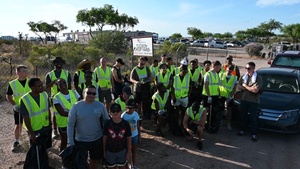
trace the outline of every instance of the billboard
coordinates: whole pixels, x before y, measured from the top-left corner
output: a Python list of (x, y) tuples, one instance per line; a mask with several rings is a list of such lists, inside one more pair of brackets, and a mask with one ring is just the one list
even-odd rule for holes
[(149, 57), (153, 56), (153, 44), (152, 37), (132, 37), (132, 46), (133, 56), (145, 56)]

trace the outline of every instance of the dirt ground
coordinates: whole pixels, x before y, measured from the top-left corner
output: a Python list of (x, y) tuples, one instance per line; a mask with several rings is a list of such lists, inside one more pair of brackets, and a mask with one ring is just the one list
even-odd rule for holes
[[(164, 138), (155, 136), (154, 132), (155, 124), (152, 119), (148, 121), (143, 121), (142, 136), (142, 144), (138, 145), (137, 158), (137, 166), (141, 169), (187, 169), (210, 168), (247, 168), (264, 169), (266, 168), (279, 169), (283, 168), (288, 169), (293, 169), (300, 168), (300, 161), (299, 157), (300, 147), (300, 138), (299, 134), (287, 135), (269, 132), (260, 131), (258, 135), (259, 139), (256, 143), (251, 142), (249, 135), (237, 138), (236, 134), (239, 130), (238, 126), (234, 126), (232, 131), (228, 131), (225, 125), (221, 126), (220, 131), (216, 134), (209, 134), (205, 133), (205, 139), (203, 143), (203, 150), (199, 152), (196, 148), (197, 138), (190, 141), (183, 137), (174, 136), (167, 131), (168, 127), (163, 128)], [(13, 139), (13, 128), (11, 108), (6, 102), (2, 102), (0, 106), (0, 169), (16, 169), (23, 168), (23, 165), (28, 147), (28, 141), (24, 131), (21, 139), (22, 149), (16, 153), (12, 153), (10, 150)], [(54, 168), (61, 168), (61, 161), (58, 155), (59, 140), (53, 140), (53, 147), (49, 153), (50, 165)], [(234, 58), (234, 63), (243, 68), (247, 62), (254, 59), (244, 58)], [(267, 60), (255, 60), (253, 61), (257, 64), (257, 68), (267, 66)], [(190, 56), (189, 59), (196, 58), (202, 63), (206, 58), (199, 56)], [(213, 61), (218, 59), (223, 63), (225, 58), (214, 57), (216, 58), (208, 58)], [(244, 74), (244, 69), (241, 69), (241, 73)]]

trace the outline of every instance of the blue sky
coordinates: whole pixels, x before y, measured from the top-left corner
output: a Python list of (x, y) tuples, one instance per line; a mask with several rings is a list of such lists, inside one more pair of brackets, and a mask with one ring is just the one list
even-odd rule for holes
[[(34, 35), (29, 30), (27, 22), (32, 21), (34, 22), (43, 21), (50, 23), (54, 20), (58, 20), (68, 27), (67, 33), (71, 30), (82, 30), (88, 28), (76, 22), (76, 16), (78, 11), (82, 9), (91, 9), (91, 7), (103, 7), (104, 4), (110, 4), (121, 13), (125, 13), (131, 16), (136, 16), (139, 20), (139, 24), (131, 30), (144, 30), (159, 33), (159, 36), (168, 36), (174, 33), (180, 33), (184, 36), (189, 36), (186, 31), (187, 27), (195, 27), (204, 32), (220, 33), (229, 32), (234, 33), (239, 30), (244, 30), (258, 26), (260, 23), (274, 19), (286, 25), (294, 23), (300, 23), (300, 0), (152, 0), (148, 1), (144, 0), (25, 0), (0, 0), (1, 7), (0, 14), (0, 36), (10, 35), (17, 36), (17, 32), (29, 33), (29, 35)], [(105, 27), (105, 29), (111, 29), (111, 27)]]

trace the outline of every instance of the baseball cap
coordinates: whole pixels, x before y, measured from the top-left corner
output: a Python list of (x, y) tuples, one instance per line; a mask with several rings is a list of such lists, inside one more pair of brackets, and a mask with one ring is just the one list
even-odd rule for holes
[(114, 103), (112, 104), (111, 104), (110, 108), (110, 112), (120, 112), (121, 110), (121, 106), (119, 104), (115, 103)]
[(123, 60), (120, 58), (119, 58), (115, 61), (121, 64), (122, 65), (124, 65), (125, 64)]
[(125, 86), (122, 88), (122, 92), (124, 92), (128, 95), (132, 95), (132, 92), (130, 87), (129, 86)]

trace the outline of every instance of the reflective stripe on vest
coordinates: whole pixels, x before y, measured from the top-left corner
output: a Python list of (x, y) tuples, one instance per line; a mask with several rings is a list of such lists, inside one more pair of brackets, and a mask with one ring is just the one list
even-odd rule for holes
[(158, 111), (158, 110), (156, 110), (155, 104), (154, 100), (156, 99), (159, 104), (159, 111), (160, 110), (164, 109), (167, 102), (167, 98), (169, 97), (169, 91), (167, 90), (164, 94), (163, 98), (164, 98), (163, 100), (159, 94), (159, 92), (156, 92), (152, 97), (153, 101), (151, 107), (152, 109)]
[[(49, 126), (49, 108), (48, 97), (46, 92), (44, 92), (39, 94), (40, 104), (37, 104), (35, 100), (33, 98), (29, 93), (23, 96), (21, 99), (23, 102), (29, 114), (30, 121), (31, 127), (33, 131), (37, 131), (45, 127)], [(24, 126), (26, 130), (27, 128), (24, 122)]]
[[(51, 81), (55, 81), (56, 79), (60, 78), (65, 80), (68, 86), (68, 74), (69, 74), (67, 70), (63, 70), (63, 68), (59, 77), (56, 77), (55, 72), (53, 69), (50, 73), (49, 71), (49, 76), (51, 80)], [(58, 93), (58, 89), (56, 84), (54, 84), (51, 88), (51, 95), (53, 96)]]
[[(219, 90), (220, 81), (219, 76), (216, 72), (215, 74), (217, 76), (214, 76), (214, 75), (210, 70), (208, 73), (207, 71), (209, 78), (209, 88), (210, 96), (217, 96), (219, 95), (219, 91), (218, 88)], [(206, 96), (207, 96), (206, 89), (205, 90), (205, 85), (203, 85), (203, 89), (202, 94)]]
[(140, 80), (148, 77), (147, 74), (147, 70), (145, 65), (143, 68), (144, 69), (139, 69), (138, 67), (134, 67), (134, 70), (135, 68), (137, 75), (138, 73), (139, 80), (140, 82)]
[(191, 105), (188, 109), (187, 107), (186, 114), (194, 121), (200, 121), (202, 115), (205, 110), (206, 109), (202, 106), (200, 106), (198, 111), (195, 116), (195, 114), (193, 113)]
[(231, 75), (229, 80), (227, 82), (226, 73), (222, 73), (220, 76), (220, 81), (221, 79), (222, 85), (220, 87), (220, 96), (222, 96), (228, 98), (229, 95), (232, 91), (234, 87), (234, 82), (236, 82), (236, 79), (237, 77), (233, 75)]
[(187, 73), (184, 77), (182, 81), (181, 80), (179, 75), (177, 74), (174, 78), (174, 84), (173, 84), (175, 92), (176, 99), (178, 99), (183, 98), (188, 96), (189, 89), (190, 83), (190, 77)]
[(25, 87), (23, 87), (23, 86), (18, 79), (16, 79), (10, 82), (9, 83), (10, 86), (13, 92), (13, 99), (16, 105), (20, 105), (20, 101), (21, 97), (25, 95), (27, 93), (31, 91), (31, 90), (28, 84), (29, 79), (26, 79)]
[[(77, 92), (73, 90), (69, 90), (70, 102), (65, 98), (61, 92), (60, 92), (55, 95), (55, 99), (58, 100), (59, 103), (63, 109), (69, 111), (73, 105), (77, 102), (77, 98), (76, 97), (78, 93)], [(61, 116), (57, 111), (54, 105), (54, 113), (56, 117), (56, 122), (58, 127), (67, 127), (67, 125), (68, 117)]]
[(170, 78), (171, 74), (168, 72), (167, 71), (164, 77), (163, 75), (160, 71), (160, 73), (158, 73), (156, 77), (157, 77), (157, 83), (161, 83), (160, 82), (164, 84), (165, 88), (166, 87), (168, 86), (170, 82)]
[(104, 87), (110, 88), (112, 87), (111, 82), (111, 69), (110, 67), (106, 67), (105, 72), (102, 67), (97, 67), (95, 71), (94, 71), (96, 74), (97, 79), (98, 77), (98, 85), (102, 88), (106, 88)]
[(175, 70), (175, 66), (174, 65), (170, 65), (170, 67), (169, 65), (167, 71), (171, 74), (173, 74)]

